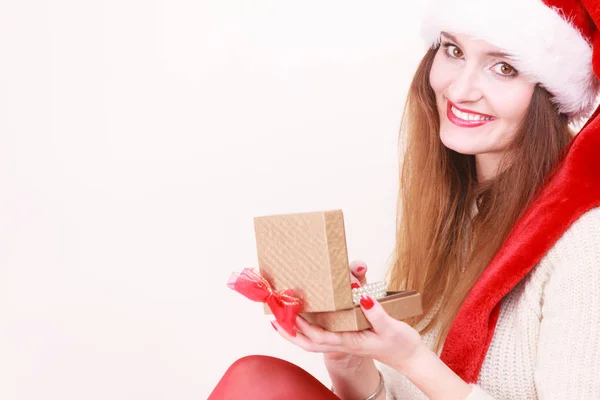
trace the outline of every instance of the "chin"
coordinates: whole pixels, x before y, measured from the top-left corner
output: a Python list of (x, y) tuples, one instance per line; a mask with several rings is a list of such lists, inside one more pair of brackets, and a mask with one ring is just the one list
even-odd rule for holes
[(478, 154), (478, 152), (472, 149), (466, 148), (467, 147), (463, 148), (454, 146), (452, 147), (446, 145), (445, 147), (458, 153), (464, 155), (474, 155)]
[(441, 134), (440, 139), (443, 144), (446, 148), (450, 149), (458, 153), (466, 155), (476, 155), (479, 151), (473, 148), (472, 143), (466, 141), (456, 137), (453, 135), (447, 135)]

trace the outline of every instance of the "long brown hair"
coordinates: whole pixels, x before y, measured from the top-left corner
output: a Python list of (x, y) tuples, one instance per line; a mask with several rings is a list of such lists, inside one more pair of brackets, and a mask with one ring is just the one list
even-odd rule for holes
[[(428, 316), (433, 318), (428, 322), (423, 320), (422, 334), (437, 326), (440, 331), (434, 348), (439, 350), (462, 303), (507, 236), (515, 222), (529, 204), (564, 154), (564, 150), (573, 136), (566, 116), (558, 112), (548, 92), (540, 86), (536, 86), (528, 109), (505, 158), (498, 169), (502, 172), (491, 180), (478, 183), (474, 156), (460, 154), (444, 146), (439, 137), (439, 118), (434, 92), (429, 83), (429, 75), (437, 48), (431, 48), (420, 63), (409, 90), (400, 131), (400, 146), (404, 151), (400, 175), (400, 185), (397, 208), (397, 234), (393, 262), (388, 272), (391, 288), (418, 290), (422, 295), (424, 314), (408, 322), (414, 326)], [(477, 213), (473, 217), (473, 207), (477, 207)]]

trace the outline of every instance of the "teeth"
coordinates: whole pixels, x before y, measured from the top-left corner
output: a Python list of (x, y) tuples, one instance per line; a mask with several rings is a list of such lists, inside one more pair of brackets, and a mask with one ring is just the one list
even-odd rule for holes
[(473, 121), (487, 121), (493, 119), (490, 117), (484, 117), (480, 115), (471, 114), (462, 112), (457, 109), (453, 106), (450, 108), (454, 115), (464, 120)]

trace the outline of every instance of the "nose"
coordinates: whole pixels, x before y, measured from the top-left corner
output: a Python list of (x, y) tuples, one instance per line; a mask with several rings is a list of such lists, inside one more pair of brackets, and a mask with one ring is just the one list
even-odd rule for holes
[(478, 101), (482, 96), (482, 91), (480, 86), (479, 77), (476, 70), (467, 66), (463, 67), (456, 74), (448, 87), (448, 96), (451, 101), (457, 104), (464, 103), (472, 103)]

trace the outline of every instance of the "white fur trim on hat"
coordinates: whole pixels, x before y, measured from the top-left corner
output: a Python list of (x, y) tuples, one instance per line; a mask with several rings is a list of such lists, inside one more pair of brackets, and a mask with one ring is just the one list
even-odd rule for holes
[(430, 0), (429, 6), (424, 15), (421, 32), (423, 38), (429, 46), (439, 44), (440, 32), (465, 34), (485, 41), (513, 55), (510, 62), (519, 72), (528, 75), (541, 84), (552, 94), (560, 112), (568, 114), (571, 121), (587, 118), (592, 111), (600, 86), (592, 67), (592, 48), (577, 28), (563, 17), (560, 10), (548, 7), (540, 0), (512, 0), (496, 1), (474, 0)]

